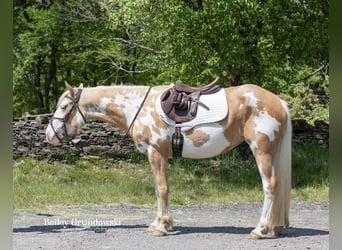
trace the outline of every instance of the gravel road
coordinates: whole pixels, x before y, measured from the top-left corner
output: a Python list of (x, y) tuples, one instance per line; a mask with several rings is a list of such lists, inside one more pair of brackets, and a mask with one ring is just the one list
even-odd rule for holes
[(16, 210), (13, 215), (13, 243), (14, 249), (55, 249), (163, 249), (245, 249), (325, 249), (329, 249), (329, 202), (310, 203), (292, 202), (290, 214), (291, 225), (281, 237), (275, 239), (253, 240), (246, 238), (257, 223), (261, 212), (262, 203), (238, 203), (223, 205), (177, 206), (171, 206), (171, 211), (174, 221), (174, 231), (165, 237), (155, 237), (150, 235), (145, 231), (150, 222), (155, 218), (155, 207), (117, 204), (105, 205), (66, 206), (56, 206), (41, 210)]

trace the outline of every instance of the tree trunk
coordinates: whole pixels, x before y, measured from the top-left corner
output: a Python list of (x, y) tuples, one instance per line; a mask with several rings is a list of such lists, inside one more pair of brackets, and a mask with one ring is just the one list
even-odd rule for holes
[(57, 67), (56, 56), (58, 48), (59, 47), (55, 44), (52, 44), (51, 49), (50, 65), (49, 74), (45, 82), (45, 102), (46, 112), (50, 112), (50, 94), (51, 86), (53, 86), (53, 97), (55, 101), (58, 97), (56, 96), (58, 95), (57, 90), (57, 81), (56, 77)]
[(34, 63), (34, 82), (33, 89), (36, 100), (37, 109), (39, 114), (43, 113), (44, 111), (44, 107), (43, 96), (41, 90), (41, 60), (39, 57)]
[(242, 66), (238, 67), (234, 66), (228, 66), (227, 69), (229, 81), (229, 85), (232, 86), (238, 86), (242, 84), (242, 82), (243, 70), (244, 70)]

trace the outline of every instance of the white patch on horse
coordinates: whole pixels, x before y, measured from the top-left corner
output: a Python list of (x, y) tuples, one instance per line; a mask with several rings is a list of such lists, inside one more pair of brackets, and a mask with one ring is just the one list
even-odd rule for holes
[(125, 116), (127, 124), (129, 124), (133, 121), (134, 117), (135, 116), (138, 109), (141, 104), (142, 100), (143, 97), (139, 95), (135, 92), (131, 92), (133, 93), (128, 93), (125, 95), (116, 95), (115, 98), (114, 103), (119, 106), (121, 106), (123, 107), (123, 111), (125, 114)]
[(168, 129), (158, 129), (159, 131), (159, 133), (155, 132), (155, 130), (153, 130), (153, 126), (156, 128), (155, 120), (153, 119), (152, 114), (153, 109), (150, 107), (148, 107), (147, 110), (146, 115), (140, 118), (139, 120), (142, 124), (150, 129), (151, 134), (150, 143), (153, 144), (157, 145), (159, 139), (164, 140), (166, 140), (169, 135), (170, 134)]
[(57, 109), (55, 113), (54, 112), (54, 117), (58, 118), (62, 118), (66, 115), (64, 113), (65, 111), (61, 108), (63, 107), (67, 107), (67, 106), (69, 103), (70, 102), (66, 99), (64, 99), (60, 104)]
[(230, 144), (223, 135), (224, 131), (224, 127), (217, 123), (213, 123), (211, 124), (205, 124), (196, 126), (193, 130), (199, 129), (205, 132), (210, 135), (210, 139), (205, 143), (199, 147), (198, 147), (193, 144), (193, 140), (189, 139), (188, 137), (184, 135), (184, 143), (183, 147), (182, 156), (186, 158), (199, 159), (209, 158), (217, 155), (223, 152), (225, 148), (227, 148)]
[(141, 142), (136, 143), (136, 147), (139, 152), (141, 153), (145, 153), (147, 150), (149, 146), (146, 142), (141, 141)]
[(78, 111), (76, 115), (76, 121), (78, 126), (81, 127), (85, 121), (84, 120), (80, 112)]
[(249, 97), (248, 102), (248, 104), (247, 105), (251, 107), (257, 107), (257, 103), (259, 102), (259, 99), (255, 96), (253, 92), (249, 92), (245, 94), (242, 96)]
[(264, 235), (263, 230), (264, 232), (265, 227), (269, 226), (268, 222), (270, 221), (270, 217), (271, 215), (274, 198), (274, 195), (270, 192), (269, 187), (269, 183), (266, 176), (263, 171), (263, 167), (261, 162), (258, 162), (257, 164), (262, 181), (263, 188), (265, 197), (264, 200), (262, 212), (258, 226), (252, 231), (258, 235)]
[(253, 120), (255, 124), (255, 132), (257, 133), (259, 132), (264, 134), (268, 136), (268, 137), (271, 142), (274, 140), (275, 136), (275, 132), (278, 131), (281, 124), (281, 123), (277, 121), (274, 117), (270, 116), (266, 110), (264, 111), (260, 111), (258, 115)]
[(153, 118), (151, 113), (152, 109), (151, 107), (147, 107), (146, 110), (146, 115), (142, 117), (139, 117), (139, 119), (143, 124), (144, 125), (150, 127), (148, 128), (152, 128), (153, 125), (155, 125), (155, 120)]
[(252, 141), (249, 145), (251, 150), (252, 150), (253, 153), (253, 155), (258, 147), (257, 142), (256, 141)]
[(107, 97), (103, 97), (101, 100), (100, 104), (99, 105), (100, 111), (101, 113), (106, 115), (107, 114), (106, 109), (107, 109), (107, 105), (111, 103), (112, 101), (112, 99)]
[(258, 169), (262, 180), (263, 188), (265, 191), (267, 188), (267, 180), (266, 176), (263, 171), (262, 168), (262, 162), (257, 162)]

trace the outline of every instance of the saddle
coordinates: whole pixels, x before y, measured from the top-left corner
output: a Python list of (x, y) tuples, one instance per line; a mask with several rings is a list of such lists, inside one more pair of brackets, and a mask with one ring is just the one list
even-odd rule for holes
[(192, 87), (187, 85), (183, 83), (177, 83), (172, 87), (168, 89), (162, 94), (160, 99), (162, 108), (165, 114), (171, 119), (177, 123), (181, 123), (191, 121), (196, 117), (198, 106), (199, 105), (208, 110), (210, 109), (203, 103), (199, 99), (201, 95), (207, 95), (212, 94), (218, 92), (221, 88), (218, 84), (219, 77), (214, 80), (214, 81), (207, 85), (202, 87)]

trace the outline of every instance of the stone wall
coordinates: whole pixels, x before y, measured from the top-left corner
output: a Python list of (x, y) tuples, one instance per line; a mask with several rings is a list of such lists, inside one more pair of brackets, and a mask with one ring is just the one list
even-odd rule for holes
[[(67, 156), (96, 157), (103, 157), (118, 159), (126, 159), (135, 149), (134, 145), (130, 137), (126, 136), (124, 132), (106, 123), (92, 121), (87, 123), (82, 129), (80, 135), (73, 140), (74, 145), (70, 143), (59, 146), (53, 146), (45, 142), (45, 130), (47, 126), (50, 115), (40, 115), (36, 116), (28, 116), (21, 118), (17, 118), (13, 120), (13, 158), (16, 159), (21, 156), (29, 156), (37, 158), (42, 158), (63, 159)], [(293, 142), (298, 144), (309, 143), (315, 143), (324, 146), (328, 146), (329, 132), (329, 125), (322, 123), (317, 123), (315, 127), (310, 126), (303, 121), (293, 121)]]
[(314, 125), (314, 126), (309, 125), (306, 121), (302, 120), (295, 120), (292, 122), (293, 126), (293, 142), (299, 144), (308, 143), (312, 143), (320, 145), (326, 147), (328, 147), (329, 143), (329, 124), (326, 123), (322, 121), (316, 121)]
[(109, 124), (100, 122), (87, 122), (82, 128), (80, 135), (76, 136), (70, 143), (57, 146), (52, 146), (45, 141), (45, 130), (48, 124), (49, 116), (45, 115), (33, 116), (13, 120), (13, 158), (15, 159), (21, 156), (29, 156), (37, 158), (44, 158), (63, 159), (67, 156), (85, 156), (89, 157), (94, 156), (103, 156), (111, 158), (127, 158), (135, 149), (133, 141), (120, 130)]

